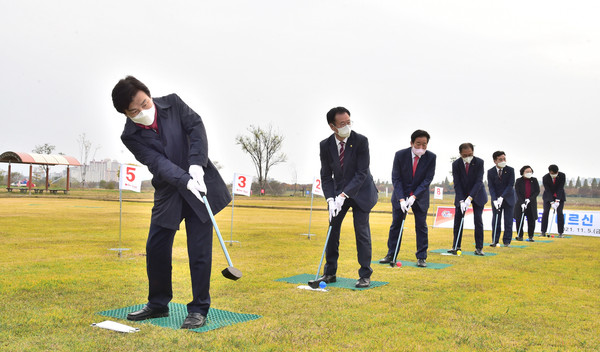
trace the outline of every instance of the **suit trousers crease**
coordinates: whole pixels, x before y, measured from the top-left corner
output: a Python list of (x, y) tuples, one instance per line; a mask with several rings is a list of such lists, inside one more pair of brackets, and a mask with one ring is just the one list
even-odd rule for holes
[[(483, 249), (483, 239), (484, 233), (482, 217), (483, 211), (483, 206), (479, 206), (473, 203), (472, 204), (474, 223), (475, 230), (474, 231), (474, 237), (476, 244), (476, 249)], [(453, 241), (452, 245), (456, 244), (456, 248), (461, 248), (461, 247), (465, 225), (463, 221), (463, 227), (459, 233), (460, 224), (462, 219), (464, 216), (459, 205), (455, 207), (454, 228), (454, 234)]]

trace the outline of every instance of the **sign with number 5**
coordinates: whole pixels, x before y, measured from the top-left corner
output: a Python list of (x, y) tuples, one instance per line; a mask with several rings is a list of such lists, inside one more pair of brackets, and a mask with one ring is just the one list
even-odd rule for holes
[(141, 192), (141, 180), (137, 174), (139, 167), (135, 165), (122, 164), (120, 169), (119, 186), (119, 190), (131, 190), (137, 192)]
[(233, 192), (233, 194), (238, 194), (248, 196), (252, 195), (251, 194), (252, 176), (241, 174), (234, 173)]
[(322, 186), (320, 178), (315, 178), (314, 182), (313, 183), (312, 192), (315, 196), (316, 195), (324, 196), (323, 189), (322, 191)]

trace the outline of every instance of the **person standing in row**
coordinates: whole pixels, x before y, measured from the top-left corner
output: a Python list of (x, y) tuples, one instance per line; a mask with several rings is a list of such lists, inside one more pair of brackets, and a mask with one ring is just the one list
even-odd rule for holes
[(370, 161), (368, 138), (351, 130), (350, 112), (345, 107), (337, 107), (331, 109), (326, 115), (328, 125), (334, 133), (326, 139), (320, 142), (321, 178), (323, 191), (328, 203), (331, 230), (326, 249), (326, 263), (324, 267), (324, 275), (317, 280), (327, 283), (336, 282), (337, 263), (339, 256), (339, 241), (342, 222), (348, 210), (352, 208), (359, 266), (359, 278), (355, 285), (359, 288), (370, 287), (372, 249), (369, 219), (370, 212), (377, 202), (378, 193), (369, 169)]
[(564, 188), (566, 180), (566, 177), (564, 173), (560, 172), (557, 165), (552, 164), (548, 167), (549, 173), (543, 176), (543, 185), (545, 189), (542, 197), (543, 201), (543, 212), (541, 230), (543, 236), (551, 236), (545, 232), (548, 230), (548, 218), (551, 207), (554, 211), (556, 216), (556, 220), (558, 228), (558, 237), (563, 237), (564, 225), (564, 217), (563, 210), (566, 199)]
[(429, 206), (429, 187), (435, 174), (436, 158), (435, 154), (427, 150), (430, 135), (425, 130), (415, 130), (411, 136), (410, 147), (396, 152), (393, 164), (392, 175), (392, 181), (394, 189), (391, 200), (393, 220), (389, 231), (387, 255), (378, 262), (384, 264), (397, 261), (394, 257), (397, 247), (401, 246), (398, 242), (402, 224), (407, 215), (408, 209), (412, 208), (415, 219), (415, 226), (417, 246), (416, 258), (418, 267), (427, 267), (426, 263), (428, 244), (428, 228), (426, 220)]
[(474, 147), (472, 143), (464, 143), (459, 146), (460, 159), (455, 160), (452, 164), (452, 171), (455, 194), (455, 206), (454, 229), (453, 249), (447, 252), (456, 255), (461, 247), (463, 229), (461, 226), (461, 222), (471, 204), (473, 207), (474, 223), (475, 229), (474, 234), (476, 245), (475, 255), (483, 256), (483, 237), (484, 231), (482, 217), (484, 206), (488, 200), (487, 192), (486, 194), (483, 181), (484, 169), (484, 160), (473, 156)]
[(525, 165), (520, 170), (521, 177), (515, 181), (515, 191), (517, 199), (514, 209), (514, 217), (517, 222), (516, 224), (518, 233), (514, 240), (523, 241), (524, 224), (525, 216), (527, 219), (528, 233), (529, 241), (533, 242), (536, 222), (538, 217), (537, 208), (537, 197), (540, 192), (539, 184), (537, 178), (533, 177), (533, 170), (529, 165)]
[(508, 247), (512, 239), (512, 232), (515, 198), (514, 188), (515, 178), (514, 169), (506, 165), (506, 154), (502, 151), (497, 151), (493, 153), (493, 159), (495, 166), (488, 170), (487, 177), (490, 196), (492, 203), (493, 218), (492, 221), (492, 241), (490, 246), (495, 247), (500, 241), (502, 218), (504, 219), (504, 234), (502, 241), (504, 246)]

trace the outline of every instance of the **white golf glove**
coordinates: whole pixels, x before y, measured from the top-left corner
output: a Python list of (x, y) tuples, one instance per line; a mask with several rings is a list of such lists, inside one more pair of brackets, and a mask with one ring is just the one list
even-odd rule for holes
[(412, 195), (408, 198), (407, 199), (407, 203), (408, 203), (407, 207), (410, 208), (412, 207), (416, 199), (417, 198), (413, 195)]
[(201, 189), (200, 192), (207, 194), (207, 189), (204, 180), (204, 171), (202, 167), (198, 165), (190, 165), (189, 169), (189, 173), (192, 177), (199, 185), (200, 189)]
[(464, 200), (465, 206), (466, 204), (465, 211), (471, 204), (471, 199), (472, 198), (468, 197)]
[(329, 198), (327, 201), (328, 205), (329, 216), (329, 220), (331, 223), (331, 219), (337, 215), (337, 208), (335, 204), (335, 200), (333, 198)]
[(341, 196), (342, 195), (338, 195), (335, 199), (335, 204), (337, 209), (337, 213), (341, 212), (342, 207), (346, 198)]
[(403, 213), (405, 213), (407, 212), (409, 208), (408, 203), (406, 200), (402, 199), (400, 201), (400, 206)]
[(523, 213), (526, 209), (527, 207), (527, 206), (526, 202), (525, 204), (524, 202), (521, 206), (522, 210)]
[(526, 199), (525, 202), (525, 204), (527, 207), (530, 202), (530, 199)]
[(204, 203), (204, 201), (200, 193), (202, 192), (206, 195), (206, 187), (201, 187), (199, 183), (194, 179), (193, 178), (188, 181), (187, 185), (187, 189), (191, 191), (200, 201)]
[(463, 214), (467, 210), (468, 206), (465, 201), (460, 201), (460, 208)]
[(503, 197), (498, 197), (497, 200), (498, 206), (498, 210), (502, 205), (503, 201)]
[(551, 203), (551, 207), (556, 211), (559, 205), (559, 203), (560, 202), (556, 201)]

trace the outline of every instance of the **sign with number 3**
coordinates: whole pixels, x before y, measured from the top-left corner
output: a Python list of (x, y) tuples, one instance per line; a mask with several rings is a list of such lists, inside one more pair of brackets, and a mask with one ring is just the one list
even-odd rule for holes
[(238, 173), (234, 174), (233, 193), (248, 196), (252, 195), (251, 194), (252, 176), (241, 174), (236, 174)]

